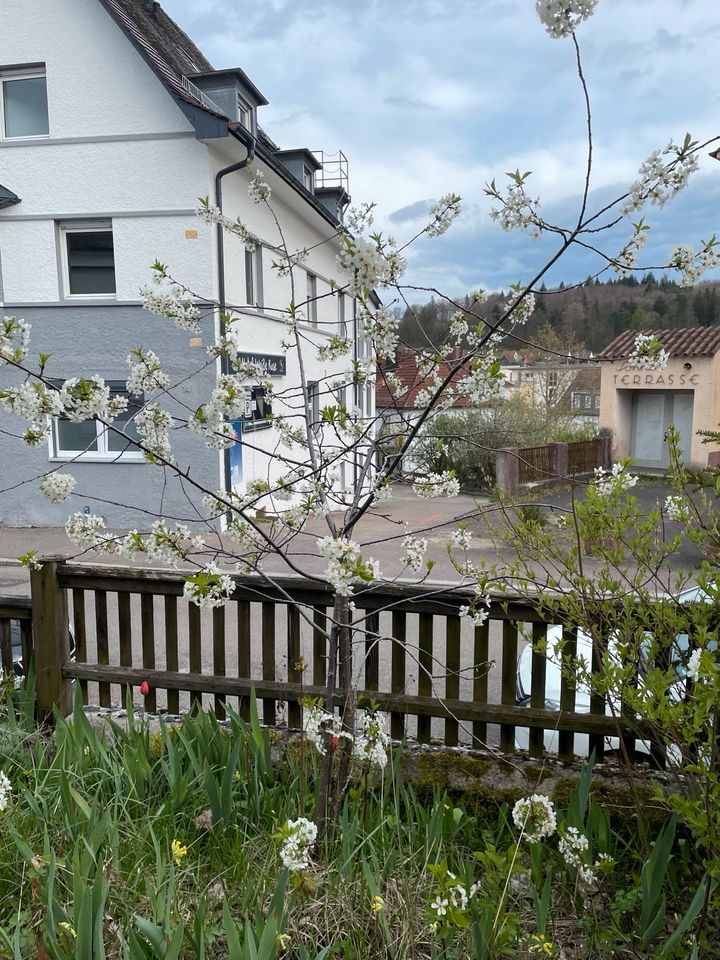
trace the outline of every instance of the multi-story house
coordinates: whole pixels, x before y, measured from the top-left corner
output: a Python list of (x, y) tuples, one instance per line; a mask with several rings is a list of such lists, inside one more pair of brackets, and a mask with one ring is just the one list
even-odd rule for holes
[[(242, 352), (265, 367), (278, 396), (300, 381), (297, 356), (281, 348), (288, 331), (279, 311), (291, 301), (290, 281), (271, 269), (281, 239), (269, 210), (248, 200), (251, 172), (261, 170), (272, 189), (272, 203), (290, 250), (307, 248), (309, 255), (295, 271), (294, 302), (310, 301), (302, 325), (309, 343), (319, 344), (338, 331), (352, 339), (356, 357), (367, 349), (355, 330), (355, 310), (337, 263), (339, 229), (347, 202), (347, 166), (343, 157), (332, 171), (309, 149), (280, 150), (259, 125), (266, 99), (241, 68), (217, 70), (154, 0), (0, 0), (0, 314), (20, 316), (32, 325), (33, 350), (51, 353), (46, 375), (57, 380), (99, 374), (119, 393), (125, 389), (127, 355), (135, 346), (154, 349), (177, 388), (173, 411), (185, 419), (209, 396), (218, 368), (205, 352), (219, 331), (220, 310), (208, 310), (200, 335), (178, 332), (171, 322), (144, 311), (139, 291), (152, 280), (151, 264), (160, 259), (200, 302), (225, 304), (240, 315), (236, 327)], [(2, 413), (0, 524), (56, 525), (65, 521), (68, 505), (49, 504), (36, 491), (37, 484), (16, 485), (67, 461), (78, 482), (70, 509), (104, 514), (108, 526), (146, 525), (161, 504), (166, 516), (191, 517), (197, 496), (182, 480), (146, 463), (142, 455), (94, 422), (55, 421), (49, 445), (29, 449), (7, 434), (22, 432), (14, 417)], [(249, 396), (241, 428), (244, 442), (227, 453), (210, 450), (186, 428), (173, 431), (173, 455), (206, 487), (221, 490), (273, 472), (269, 457), (278, 442), (261, 388)], [(198, 198), (207, 196), (233, 221), (237, 216), (262, 242), (250, 253), (239, 240), (197, 218)], [(308, 350), (306, 378), (320, 386), (349, 365), (347, 357), (323, 363)], [(373, 389), (348, 385), (346, 402), (373, 414)], [(341, 484), (353, 485), (353, 463), (343, 463)]]

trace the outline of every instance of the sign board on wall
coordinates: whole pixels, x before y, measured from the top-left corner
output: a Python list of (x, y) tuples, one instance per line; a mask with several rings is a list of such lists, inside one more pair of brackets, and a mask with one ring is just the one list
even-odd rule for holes
[(282, 355), (271, 355), (240, 352), (236, 355), (240, 360), (256, 365), (268, 376), (284, 376), (286, 373), (286, 358)]

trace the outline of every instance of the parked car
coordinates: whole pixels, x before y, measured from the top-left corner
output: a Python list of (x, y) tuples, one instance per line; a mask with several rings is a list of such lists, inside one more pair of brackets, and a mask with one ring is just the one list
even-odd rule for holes
[[(552, 624), (547, 627), (547, 658), (545, 684), (545, 709), (560, 711), (562, 625)], [(686, 667), (690, 646), (688, 633), (678, 633), (671, 649), (671, 662), (676, 678), (669, 690), (670, 696), (680, 698), (685, 692)], [(528, 644), (519, 655), (516, 680), (516, 701), (519, 706), (529, 707), (531, 701), (532, 645)], [(587, 683), (581, 681), (576, 684), (574, 713), (590, 713), (590, 692)], [(592, 638), (580, 628), (577, 633), (576, 657), (590, 664), (592, 656)], [(710, 602), (711, 598), (700, 587), (693, 587), (681, 592), (677, 598), (679, 603)], [(648, 657), (652, 636), (648, 633), (640, 651), (639, 675), (641, 681), (648, 668)], [(581, 757), (589, 754), (589, 735), (576, 733), (574, 737), (574, 752)], [(549, 752), (558, 752), (558, 731), (546, 729), (544, 733), (544, 747)], [(527, 749), (529, 744), (529, 728), (517, 727), (516, 732), (516, 746), (521, 749)], [(618, 698), (611, 697), (606, 707), (606, 715), (619, 714), (621, 705)], [(605, 745), (606, 751), (619, 751), (619, 740), (615, 737), (607, 737)], [(648, 741), (636, 740), (636, 751), (650, 755), (652, 750)], [(607, 645), (611, 654), (616, 647), (617, 639), (611, 636)]]
[[(13, 669), (15, 677), (21, 678), (25, 675), (26, 669), (26, 665), (23, 660), (23, 655), (21, 631), (19, 620), (11, 620), (10, 625), (11, 645), (12, 649)], [(68, 638), (70, 659), (75, 659), (75, 643), (73, 634), (71, 628), (68, 632)]]

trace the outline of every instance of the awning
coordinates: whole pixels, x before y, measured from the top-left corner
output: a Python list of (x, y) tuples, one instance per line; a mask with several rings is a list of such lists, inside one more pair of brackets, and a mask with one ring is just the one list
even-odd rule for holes
[(0, 183), (0, 209), (20, 203), (22, 199), (1, 184)]

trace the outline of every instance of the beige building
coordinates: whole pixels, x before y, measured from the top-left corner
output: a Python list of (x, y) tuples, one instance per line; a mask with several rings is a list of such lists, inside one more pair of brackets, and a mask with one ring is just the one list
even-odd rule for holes
[(630, 458), (639, 466), (663, 469), (669, 462), (666, 434), (671, 425), (679, 431), (681, 451), (685, 462), (700, 468), (718, 462), (720, 447), (716, 444), (704, 444), (697, 431), (720, 430), (720, 326), (657, 331), (656, 335), (669, 355), (667, 366), (661, 370), (639, 369), (627, 362), (639, 331), (625, 331), (609, 344), (600, 356), (604, 360), (601, 379), (600, 426), (612, 432), (614, 459)]

